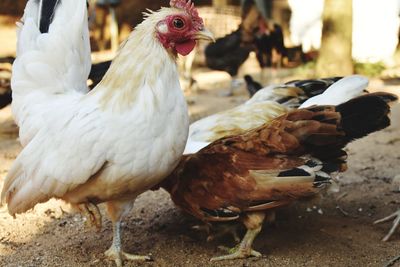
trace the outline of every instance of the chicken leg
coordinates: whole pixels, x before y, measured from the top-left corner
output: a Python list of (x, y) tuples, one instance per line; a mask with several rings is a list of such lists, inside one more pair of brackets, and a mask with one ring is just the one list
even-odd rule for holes
[(152, 261), (151, 257), (147, 256), (134, 255), (126, 253), (122, 250), (121, 239), (121, 221), (125, 214), (129, 212), (133, 206), (134, 200), (130, 200), (128, 201), (115, 201), (107, 202), (107, 211), (113, 224), (113, 241), (111, 246), (105, 253), (106, 257), (110, 259), (115, 261), (117, 267), (123, 266), (123, 260), (142, 261)]
[(230, 254), (222, 256), (212, 258), (211, 261), (231, 260), (238, 259), (242, 259), (247, 258), (252, 256), (255, 257), (261, 257), (262, 254), (252, 249), (252, 245), (254, 240), (261, 230), (263, 222), (266, 216), (265, 212), (254, 212), (247, 214), (243, 221), (243, 222), (247, 229), (247, 231), (244, 237), (238, 246), (232, 249)]
[(388, 241), (395, 231), (399, 225), (400, 223), (400, 209), (388, 216), (379, 220), (375, 221), (374, 224), (377, 224), (393, 220), (393, 224), (389, 232), (388, 233), (382, 240), (386, 242), (387, 241)]
[(95, 227), (98, 231), (100, 231), (102, 227), (102, 216), (98, 208), (95, 204), (89, 202), (87, 203), (77, 205), (77, 208), (86, 219), (86, 224), (89, 226)]

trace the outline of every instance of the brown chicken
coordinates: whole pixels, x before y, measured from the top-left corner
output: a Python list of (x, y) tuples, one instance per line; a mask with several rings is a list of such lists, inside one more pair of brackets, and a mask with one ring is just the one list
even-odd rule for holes
[(252, 249), (253, 240), (261, 230), (264, 219), (269, 215), (273, 215), (274, 209), (300, 199), (309, 198), (317, 194), (331, 182), (331, 174), (346, 171), (346, 153), (343, 149), (349, 142), (373, 132), (383, 129), (391, 124), (388, 115), (390, 108), (387, 102), (397, 99), (392, 94), (376, 93), (359, 97), (337, 106), (315, 106), (286, 113), (269, 123), (240, 135), (223, 138), (212, 143), (195, 154), (185, 156), (171, 175), (159, 185), (169, 192), (174, 203), (185, 211), (205, 222), (240, 220), (247, 227), (247, 232), (239, 245), (232, 254), (211, 259), (219, 260), (243, 258), (254, 256), (258, 257), (262, 255)]

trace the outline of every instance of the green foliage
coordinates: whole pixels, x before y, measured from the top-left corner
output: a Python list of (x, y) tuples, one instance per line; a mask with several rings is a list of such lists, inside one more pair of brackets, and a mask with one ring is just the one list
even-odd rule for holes
[(354, 62), (354, 65), (355, 73), (370, 77), (376, 77), (381, 75), (381, 74), (386, 68), (384, 64), (385, 63), (380, 62), (376, 63), (364, 63)]

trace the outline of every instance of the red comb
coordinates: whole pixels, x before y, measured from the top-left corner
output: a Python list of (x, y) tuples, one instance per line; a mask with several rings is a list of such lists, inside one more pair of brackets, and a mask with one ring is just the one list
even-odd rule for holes
[(197, 23), (201, 24), (201, 28), (203, 23), (203, 22), (201, 18), (200, 18), (197, 10), (191, 0), (185, 1), (187, 0), (170, 0), (170, 6), (176, 8), (185, 10)]
[(171, 0), (170, 2), (170, 6), (173, 7), (183, 9), (187, 11), (189, 13), (191, 13), (193, 10), (196, 11), (194, 7), (194, 3), (191, 2), (191, 0), (188, 1), (184, 0)]

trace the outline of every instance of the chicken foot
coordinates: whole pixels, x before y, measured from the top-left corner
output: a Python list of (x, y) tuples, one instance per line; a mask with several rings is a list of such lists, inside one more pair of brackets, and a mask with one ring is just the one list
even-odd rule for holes
[(124, 252), (121, 247), (121, 234), (120, 230), (121, 226), (121, 222), (117, 221), (119, 222), (114, 223), (113, 221), (113, 241), (111, 246), (105, 253), (106, 257), (116, 262), (117, 267), (122, 267), (123, 265), (123, 260), (142, 261), (152, 261), (151, 257), (147, 256), (134, 255)]
[(148, 256), (135, 255), (127, 253), (122, 250), (121, 239), (121, 221), (124, 214), (128, 213), (131, 209), (133, 205), (134, 200), (130, 201), (117, 201), (107, 202), (107, 211), (112, 221), (113, 225), (113, 239), (111, 247), (105, 252), (105, 256), (110, 259), (115, 261), (117, 267), (123, 267), (123, 260), (140, 261), (152, 261), (152, 257)]
[(102, 226), (102, 216), (98, 208), (95, 204), (88, 202), (89, 203), (79, 204), (77, 207), (81, 214), (86, 218), (86, 222), (88, 226), (95, 227), (98, 231), (101, 230)]
[(227, 260), (242, 259), (250, 257), (261, 257), (262, 254), (252, 249), (252, 245), (256, 236), (261, 232), (263, 222), (266, 216), (265, 212), (254, 212), (246, 215), (245, 219), (243, 221), (247, 229), (247, 231), (244, 237), (238, 246), (234, 248), (229, 250), (229, 254), (227, 255), (212, 258), (211, 261), (218, 261)]
[(393, 224), (390, 230), (386, 236), (381, 240), (387, 242), (388, 241), (398, 227), (400, 223), (400, 208), (399, 210), (388, 216), (379, 220), (375, 221), (374, 224), (376, 224), (383, 223), (388, 221), (393, 220)]

